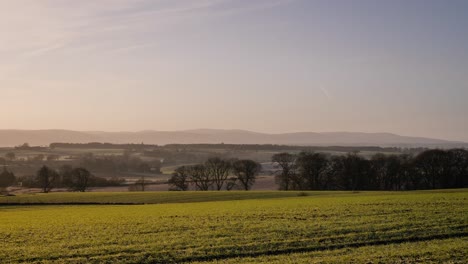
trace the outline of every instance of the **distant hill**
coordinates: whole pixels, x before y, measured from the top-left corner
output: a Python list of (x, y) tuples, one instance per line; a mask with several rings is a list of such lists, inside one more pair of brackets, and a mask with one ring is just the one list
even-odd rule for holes
[(241, 144), (271, 144), (294, 145), (337, 146), (396, 146), (419, 147), (423, 146), (432, 147), (455, 147), (468, 146), (468, 143), (429, 138), (401, 136), (389, 133), (334, 132), (319, 133), (311, 132), (303, 132), (274, 134), (260, 133), (242, 130), (231, 130), (200, 129), (196, 130), (176, 131), (151, 131), (129, 132), (72, 131), (68, 130), (0, 130), (0, 146), (14, 146), (22, 144), (26, 142), (32, 145), (48, 145), (53, 142), (76, 143), (102, 142), (113, 143), (135, 143), (156, 144), (161, 145), (175, 143), (185, 144), (198, 143), (203, 143), (214, 144), (218, 143)]

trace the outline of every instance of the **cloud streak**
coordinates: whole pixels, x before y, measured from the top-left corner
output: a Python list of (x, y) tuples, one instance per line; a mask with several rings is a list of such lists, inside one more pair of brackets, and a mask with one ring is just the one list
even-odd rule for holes
[[(0, 29), (5, 33), (3, 38), (5, 44), (0, 47), (0, 51), (17, 51), (37, 56), (54, 50), (58, 47), (65, 47), (83, 40), (91, 42), (97, 42), (106, 37), (114, 37), (118, 34), (126, 35), (168, 30), (170, 26), (179, 23), (190, 22), (190, 19), (204, 19), (212, 16), (232, 14), (265, 8), (271, 8), (283, 4), (289, 3), (294, 0), (283, 0), (269, 1), (263, 0), (243, 2), (234, 6), (231, 4), (239, 2), (231, 0), (207, 0), (173, 1), (133, 0), (71, 1), (64, 1), (59, 5), (54, 1), (10, 1), (0, 3)], [(23, 13), (22, 18), (17, 18), (19, 13)], [(135, 46), (133, 42), (130, 46)]]
[(0, 1), (0, 44), (0, 56), (11, 58), (0, 63), (0, 68), (10, 68), (8, 72), (15, 72), (30, 60), (56, 51), (72, 52), (89, 51), (112, 52), (130, 52), (153, 45), (154, 41), (147, 41), (147, 35), (161, 35), (175, 26), (197, 20), (219, 16), (223, 16), (265, 8), (270, 8), (289, 3), (294, 0), (278, 0), (274, 1), (264, 0), (239, 2), (232, 0), (191, 0), (175, 1), (161, 0), (157, 1), (149, 0), (106, 0), (60, 1), (46, 0), (42, 1), (27, 0), (23, 1)]
[(332, 96), (328, 89), (324, 86), (318, 86), (319, 88), (327, 99), (331, 100), (332, 98)]

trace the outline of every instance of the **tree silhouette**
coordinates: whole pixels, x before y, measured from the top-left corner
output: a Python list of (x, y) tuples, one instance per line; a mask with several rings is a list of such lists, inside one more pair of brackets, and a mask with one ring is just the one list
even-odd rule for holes
[(228, 177), (229, 172), (231, 168), (231, 164), (229, 161), (221, 159), (222, 158), (214, 157), (216, 158), (211, 158), (206, 161), (205, 163), (205, 167), (213, 183), (217, 190), (221, 190), (222, 189), (224, 184)]
[(232, 164), (232, 168), (234, 175), (236, 175), (238, 181), (239, 181), (242, 186), (244, 190), (249, 190), (255, 182), (257, 175), (260, 173), (261, 169), (261, 164), (258, 163), (252, 160), (237, 160)]
[(71, 178), (71, 189), (75, 191), (83, 192), (87, 191), (86, 190), (89, 186), (90, 179), (91, 177), (91, 173), (87, 170), (83, 168), (76, 168), (72, 170), (70, 174)]
[(289, 190), (292, 186), (293, 177), (295, 176), (295, 171), (296, 167), (295, 162), (295, 156), (291, 154), (287, 153), (279, 153), (272, 156), (272, 161), (276, 166), (279, 170), (276, 177), (276, 181), (279, 185), (281, 190)]
[(55, 182), (56, 182), (59, 177), (59, 174), (55, 171), (46, 166), (44, 166), (37, 172), (36, 179), (36, 180), (39, 185), (44, 193), (47, 193), (51, 191), (54, 187)]
[(9, 172), (5, 166), (0, 174), (0, 187), (8, 187), (14, 184), (16, 180), (15, 176), (10, 170)]
[(189, 185), (188, 182), (189, 181), (188, 168), (184, 166), (180, 167), (178, 167), (174, 172), (171, 177), (168, 181), (168, 183), (171, 187), (170, 190), (179, 191), (184, 191), (188, 190)]

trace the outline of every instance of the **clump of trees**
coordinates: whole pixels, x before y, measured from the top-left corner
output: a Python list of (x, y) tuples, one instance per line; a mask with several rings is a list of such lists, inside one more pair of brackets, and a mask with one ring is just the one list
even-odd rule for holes
[(170, 190), (181, 191), (185, 191), (192, 189), (203, 191), (214, 190), (231, 190), (235, 188), (239, 188), (245, 190), (250, 190), (257, 177), (261, 170), (261, 165), (253, 160), (229, 160), (217, 157), (209, 159), (203, 163), (189, 166), (182, 166), (177, 168), (168, 182), (170, 186)]
[(42, 192), (47, 193), (56, 188), (66, 188), (71, 191), (84, 192), (91, 187), (119, 186), (123, 184), (124, 179), (108, 179), (95, 176), (86, 169), (82, 167), (78, 167), (74, 168), (70, 165), (65, 165), (56, 170), (52, 168), (44, 165), (38, 170), (34, 176), (28, 176), (19, 178), (18, 181), (22, 181), (22, 186), (33, 188), (40, 188)]
[(273, 155), (272, 160), (278, 170), (276, 180), (281, 190), (406, 190), (452, 188), (463, 188), (468, 187), (468, 151), (463, 149), (456, 149), (446, 150), (435, 149), (424, 151), (414, 157), (409, 155), (393, 155), (375, 154), (369, 160), (353, 152), (343, 156), (331, 156), (319, 153), (303, 152), (298, 154), (282, 153)]
[(92, 182), (93, 177), (89, 171), (83, 168), (73, 168), (70, 166), (64, 166), (61, 170), (57, 171), (50, 168), (46, 166), (44, 166), (37, 172), (35, 180), (44, 193), (50, 192), (53, 188), (60, 187), (68, 187), (72, 191), (85, 192)]

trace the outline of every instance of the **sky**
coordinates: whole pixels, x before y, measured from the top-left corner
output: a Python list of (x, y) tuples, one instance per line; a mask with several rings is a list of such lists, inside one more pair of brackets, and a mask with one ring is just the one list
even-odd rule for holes
[(423, 0), (101, 0), (0, 0), (0, 129), (56, 129), (117, 131), (164, 130), (181, 130), (202, 128), (239, 129), (273, 133), (306, 131), (321, 132), (335, 131), (388, 132), (406, 135), (468, 141), (468, 0), (441, 1)]

